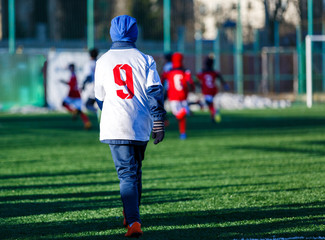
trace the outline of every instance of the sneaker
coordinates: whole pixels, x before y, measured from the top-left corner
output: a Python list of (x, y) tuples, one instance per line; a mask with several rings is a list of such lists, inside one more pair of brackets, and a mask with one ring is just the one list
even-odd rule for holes
[(91, 128), (92, 125), (90, 121), (89, 121), (84, 124), (84, 128), (87, 130)]
[(221, 121), (221, 116), (218, 112), (218, 114), (216, 114), (214, 118), (215, 120), (215, 122), (220, 123)]
[(128, 225), (128, 229), (126, 235), (125, 233), (125, 237), (137, 238), (143, 235), (143, 233), (141, 229), (141, 224), (138, 222), (134, 222), (130, 228), (130, 225)]
[(187, 137), (186, 133), (182, 133), (181, 135), (180, 133), (180, 138), (181, 140), (185, 140)]

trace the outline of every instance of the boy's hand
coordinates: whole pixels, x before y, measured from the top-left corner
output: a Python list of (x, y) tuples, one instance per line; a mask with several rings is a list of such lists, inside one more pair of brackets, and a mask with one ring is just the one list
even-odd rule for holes
[(155, 121), (153, 127), (152, 133), (152, 137), (155, 141), (154, 140), (154, 144), (158, 144), (159, 142), (163, 141), (165, 133), (164, 128), (164, 122), (162, 121)]

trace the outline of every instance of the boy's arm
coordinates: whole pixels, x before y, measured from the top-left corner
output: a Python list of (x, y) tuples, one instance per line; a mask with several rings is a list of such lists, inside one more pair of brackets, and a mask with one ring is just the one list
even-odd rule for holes
[(194, 92), (195, 90), (195, 84), (191, 75), (191, 71), (190, 70), (186, 70), (185, 73), (185, 77), (186, 81), (189, 86), (189, 91)]
[(104, 88), (101, 83), (101, 77), (100, 68), (99, 66), (97, 67), (96, 65), (95, 77), (94, 82), (95, 80), (95, 85), (94, 89), (95, 93), (95, 97), (98, 107), (99, 107), (101, 111), (103, 106), (105, 96), (105, 92)]
[(149, 103), (150, 113), (153, 119), (153, 121), (164, 121), (166, 113), (165, 109), (164, 108), (163, 86), (161, 85), (151, 85), (153, 86), (149, 86), (147, 90), (147, 94), (149, 101)]
[(221, 73), (220, 72), (216, 72), (217, 74), (217, 79), (218, 77), (220, 81), (223, 87), (223, 88), (225, 91), (229, 91), (230, 90), (229, 85), (225, 82), (223, 77)]
[(62, 79), (59, 80), (61, 84), (62, 83), (68, 85), (70, 84), (66, 81)]
[(153, 139), (155, 139), (154, 144), (156, 144), (162, 141), (164, 137), (164, 123), (166, 112), (164, 108), (163, 86), (161, 84), (158, 72), (157, 72), (155, 63), (152, 58), (152, 62), (150, 66), (148, 71), (147, 86), (147, 93), (150, 112), (151, 115), (153, 119), (154, 123), (152, 134)]
[(163, 87), (162, 85), (154, 85), (148, 87), (147, 92), (149, 103), (150, 112), (153, 119), (153, 122), (152, 137), (154, 140), (154, 144), (158, 144), (160, 142), (164, 139), (164, 123), (166, 112), (164, 108)]
[(88, 75), (84, 81), (82, 86), (82, 90), (84, 90), (86, 85), (87, 84), (92, 82), (92, 76), (90, 75)]
[(201, 77), (202, 79), (202, 75), (203, 74), (200, 73), (196, 74), (194, 78), (194, 82), (195, 86), (200, 88), (202, 86), (202, 82)]

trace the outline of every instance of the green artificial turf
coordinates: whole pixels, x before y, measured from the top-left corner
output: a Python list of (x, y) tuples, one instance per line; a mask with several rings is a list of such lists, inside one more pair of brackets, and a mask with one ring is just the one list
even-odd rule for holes
[[(188, 137), (185, 141), (179, 140), (176, 120), (169, 114), (170, 125), (166, 131), (166, 137), (162, 143), (155, 145), (150, 140), (143, 165), (143, 193), (141, 211), (144, 235), (142, 239), (253, 239), (302, 237), (307, 238), (325, 236), (325, 105), (317, 105), (311, 109), (307, 109), (303, 106), (296, 106), (285, 109), (222, 111), (222, 121), (219, 125), (211, 123), (208, 113), (196, 113), (188, 118)], [(108, 146), (99, 142), (97, 120), (93, 115), (91, 119), (95, 127), (89, 131), (82, 130), (82, 120), (72, 121), (69, 115), (52, 113), (40, 115), (0, 115), (0, 239), (124, 239), (125, 230), (122, 225), (122, 205), (120, 200), (118, 180)]]

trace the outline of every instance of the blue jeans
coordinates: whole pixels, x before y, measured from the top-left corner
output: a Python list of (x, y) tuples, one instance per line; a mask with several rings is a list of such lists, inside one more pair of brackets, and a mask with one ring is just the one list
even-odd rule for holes
[(122, 201), (127, 224), (130, 224), (134, 222), (138, 222), (141, 223), (139, 209), (141, 199), (142, 187), (142, 172), (141, 168), (147, 143), (142, 144), (144, 145), (122, 144), (109, 144), (111, 152), (120, 183), (120, 193)]

